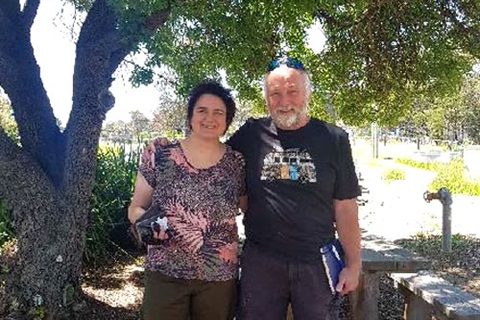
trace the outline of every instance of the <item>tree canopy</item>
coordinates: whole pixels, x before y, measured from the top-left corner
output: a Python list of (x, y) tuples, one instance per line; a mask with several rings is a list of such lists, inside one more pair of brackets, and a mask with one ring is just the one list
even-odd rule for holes
[[(269, 60), (280, 53), (287, 53), (301, 59), (311, 73), (316, 92), (314, 114), (324, 114), (325, 105), (331, 105), (338, 117), (351, 124), (363, 125), (374, 120), (386, 125), (394, 123), (411, 108), (414, 98), (420, 96), (443, 96), (458, 91), (462, 77), (480, 57), (480, 4), (476, 0), (436, 1), (282, 1), (265, 1), (253, 3), (244, 1), (218, 1), (183, 2), (179, 7), (172, 6), (172, 13), (177, 14), (180, 19), (171, 19), (144, 45), (151, 55), (146, 65), (137, 68), (133, 80), (149, 82), (152, 74), (147, 67), (162, 65), (170, 67), (177, 75), (176, 84), (180, 94), (185, 94), (192, 84), (205, 77), (220, 77), (220, 70), (225, 71), (229, 84), (238, 90), (241, 97), (261, 102), (259, 81)], [(315, 22), (320, 22), (327, 40), (322, 53), (314, 53), (307, 44), (306, 30)]]

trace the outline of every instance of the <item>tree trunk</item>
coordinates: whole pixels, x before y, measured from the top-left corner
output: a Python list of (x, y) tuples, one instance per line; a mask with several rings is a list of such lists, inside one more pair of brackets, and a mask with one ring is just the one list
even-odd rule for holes
[(107, 0), (95, 0), (82, 26), (77, 43), (74, 74), (72, 111), (64, 133), (58, 129), (48, 97), (42, 83), (30, 39), (30, 30), (41, 0), (28, 0), (22, 12), (19, 1), (0, 1), (0, 85), (9, 96), (19, 130), (22, 147), (17, 146), (0, 127), (0, 197), (12, 211), (17, 239), (17, 249), (14, 266), (0, 298), (0, 318), (17, 319), (31, 318), (52, 319), (71, 319), (68, 315), (70, 308), (81, 294), (79, 279), (86, 232), (90, 212), (89, 201), (93, 187), (97, 151), (102, 124), (106, 114), (113, 106), (114, 100), (108, 90), (113, 80), (112, 75), (125, 57), (146, 33), (152, 33), (166, 21), (170, 8), (165, 8), (154, 13), (142, 24), (138, 24), (130, 34), (121, 34), (115, 12)]
[(72, 207), (66, 203), (64, 195), (55, 188), (48, 177), (35, 161), (27, 154), (12, 143), (8, 143), (6, 135), (0, 133), (0, 144), (6, 146), (0, 153), (0, 176), (4, 177), (5, 181), (16, 181), (15, 185), (0, 184), (0, 194), (6, 201), (8, 207), (12, 209), (17, 237), (17, 249), (14, 266), (6, 283), (6, 293), (4, 297), (2, 315), (20, 319), (27, 314), (41, 314), (46, 312), (51, 319), (60, 315), (62, 308), (73, 301), (71, 295), (78, 287), (78, 280), (81, 270), (81, 260), (84, 243), (82, 236), (85, 232), (85, 228), (78, 228), (78, 220), (86, 219), (87, 207)]

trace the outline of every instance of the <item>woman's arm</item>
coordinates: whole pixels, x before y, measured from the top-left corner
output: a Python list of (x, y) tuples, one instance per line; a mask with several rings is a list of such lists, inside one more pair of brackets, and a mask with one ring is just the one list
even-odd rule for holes
[(151, 205), (153, 192), (153, 189), (148, 183), (142, 174), (139, 171), (136, 179), (133, 196), (130, 204), (128, 210), (128, 218), (132, 224), (142, 216), (147, 208)]

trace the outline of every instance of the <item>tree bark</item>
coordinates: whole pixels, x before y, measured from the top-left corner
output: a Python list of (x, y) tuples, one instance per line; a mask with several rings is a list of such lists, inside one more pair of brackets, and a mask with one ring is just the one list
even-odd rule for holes
[(141, 27), (145, 32), (126, 35), (119, 31), (115, 12), (107, 0), (96, 0), (88, 13), (77, 42), (73, 89), (73, 103), (69, 121), (64, 132), (59, 130), (47, 95), (40, 77), (40, 71), (33, 53), (30, 37), (30, 31), (40, 0), (27, 1), (22, 13), (18, 0), (0, 1), (0, 85), (9, 96), (21, 139), (21, 147), (16, 145), (0, 128), (0, 197), (13, 213), (18, 248), (14, 268), (7, 282), (0, 317), (24, 318), (29, 312), (45, 312), (45, 319), (67, 318), (69, 307), (80, 294), (79, 278), (86, 231), (90, 213), (89, 202), (93, 186), (96, 161), (96, 153), (103, 120), (107, 112), (114, 104), (113, 96), (108, 91), (112, 82), (112, 75), (126, 55), (133, 50), (140, 40), (140, 34), (152, 33), (166, 21), (169, 8), (154, 13)]
[(17, 318), (31, 310), (34, 304), (33, 300), (39, 297), (42, 301), (39, 307), (54, 310), (61, 304), (61, 293), (66, 284), (75, 280), (71, 278), (72, 274), (69, 270), (72, 266), (68, 259), (72, 245), (68, 239), (68, 219), (63, 219), (62, 215), (65, 211), (65, 203), (60, 196), (38, 163), (19, 147), (8, 141), (3, 131), (0, 135), (0, 145), (5, 146), (0, 153), (0, 176), (4, 177), (5, 181), (17, 181), (15, 184), (0, 183), (0, 195), (14, 212), (14, 223), (17, 236), (17, 249), (15, 267), (7, 281), (5, 298), (9, 299), (5, 303), (11, 306), (19, 306), (10, 314)]

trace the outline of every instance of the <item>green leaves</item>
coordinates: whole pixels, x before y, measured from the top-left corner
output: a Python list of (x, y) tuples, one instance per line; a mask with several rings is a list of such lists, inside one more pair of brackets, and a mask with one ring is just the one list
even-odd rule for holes
[(427, 163), (415, 161), (410, 159), (397, 159), (396, 161), (400, 163), (414, 167), (436, 172), (437, 176), (432, 180), (429, 186), (429, 190), (438, 190), (443, 187), (445, 187), (453, 194), (462, 194), (476, 196), (480, 196), (480, 181), (470, 179), (466, 176), (463, 161), (460, 159), (454, 159), (447, 163), (437, 162), (431, 162)]
[(13, 116), (13, 112), (10, 106), (7, 101), (0, 96), (0, 129), (3, 129), (10, 138), (18, 144), (20, 140), (16, 123)]
[(411, 132), (418, 136), (429, 136), (430, 138), (443, 140), (455, 138), (461, 142), (480, 143), (480, 76), (472, 72), (463, 77), (460, 88), (446, 96), (439, 95), (438, 97), (419, 96), (415, 98), (407, 116), (403, 117), (401, 124)]
[(86, 239), (86, 248), (84, 254), (84, 261), (92, 265), (99, 264), (106, 261), (119, 251), (120, 246), (125, 246), (126, 236), (126, 232), (129, 224), (127, 221), (127, 207), (133, 192), (133, 188), (137, 170), (139, 150), (132, 150), (132, 145), (116, 145), (98, 148), (97, 163), (95, 182), (92, 194), (90, 201), (91, 205), (91, 217)]
[(459, 39), (457, 30), (463, 22), (455, 8), (462, 5), (462, 1), (449, 1), (450, 6), (444, 7), (443, 3), (425, 1), (381, 2), (367, 2), (355, 1), (354, 4), (327, 7), (319, 12), (328, 41), (328, 46), (322, 58), (324, 70), (329, 76), (324, 85), (331, 89), (332, 102), (338, 109), (348, 123), (369, 122), (375, 120), (383, 124), (392, 124), (408, 111), (412, 104), (412, 99), (420, 95), (439, 96), (447, 95), (455, 90), (463, 74), (471, 68), (471, 61), (465, 52), (475, 53), (474, 46), (463, 47), (465, 36)]
[[(312, 80), (315, 87), (311, 113), (324, 116), (327, 105), (343, 123), (362, 126), (374, 121), (383, 126), (393, 126), (411, 110), (413, 103), (421, 97), (427, 98), (447, 96), (457, 92), (463, 76), (480, 57), (480, 6), (476, 0), (429, 1), (425, 0), (395, 1), (338, 0), (296, 1), (292, 0), (278, 1), (200, 0), (171, 1), (163, 0), (119, 0), (111, 2), (117, 11), (119, 25), (126, 33), (145, 34), (140, 45), (151, 53), (144, 67), (136, 69), (131, 79), (136, 84), (150, 83), (155, 76), (153, 69), (159, 65), (174, 71), (177, 93), (183, 98), (195, 83), (206, 78), (220, 79), (224, 74), (229, 85), (236, 89), (240, 98), (256, 102), (261, 101), (261, 81), (267, 62), (278, 54), (288, 54), (301, 59), (312, 74)], [(320, 53), (312, 52), (307, 41), (306, 30), (319, 20), (326, 38), (325, 49)], [(152, 35), (146, 31), (149, 18), (169, 7), (168, 20)]]

